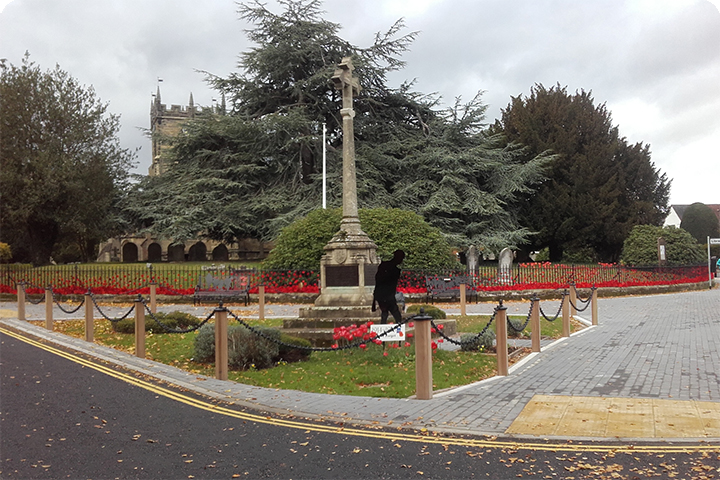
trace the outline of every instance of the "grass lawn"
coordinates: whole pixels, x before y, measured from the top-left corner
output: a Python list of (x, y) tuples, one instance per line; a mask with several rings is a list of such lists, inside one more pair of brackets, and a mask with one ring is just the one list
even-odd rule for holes
[[(307, 361), (279, 365), (271, 369), (239, 371), (230, 371), (228, 379), (246, 384), (279, 389), (292, 389), (311, 392), (380, 397), (405, 398), (415, 394), (415, 376), (414, 347), (404, 348), (387, 348), (384, 352), (382, 347), (369, 343), (366, 350), (356, 349), (325, 352), (313, 352)], [(433, 357), (433, 389), (438, 390), (475, 382), (495, 375), (496, 365), (495, 355), (475, 352), (451, 352), (438, 350)], [(146, 358), (196, 373), (214, 376), (214, 366), (193, 361), (193, 346), (196, 332), (184, 334), (146, 334)], [(112, 330), (110, 322), (96, 319), (94, 334), (96, 343), (105, 345), (134, 354), (134, 335), (117, 333)], [(84, 321), (55, 321), (55, 330), (79, 338), (84, 338)]]

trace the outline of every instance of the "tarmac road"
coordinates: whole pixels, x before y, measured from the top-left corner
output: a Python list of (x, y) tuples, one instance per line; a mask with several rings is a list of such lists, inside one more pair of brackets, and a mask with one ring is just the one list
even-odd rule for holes
[(486, 437), (426, 435), (387, 428), (371, 428), (268, 415), (213, 400), (53, 346), (47, 346), (5, 329), (0, 335), (0, 477), (5, 478), (140, 478), (163, 479), (210, 478), (469, 478), (644, 478), (654, 475), (664, 478), (717, 478), (720, 474), (720, 453), (717, 448), (698, 445), (634, 445), (567, 442), (538, 442), (526, 444)]

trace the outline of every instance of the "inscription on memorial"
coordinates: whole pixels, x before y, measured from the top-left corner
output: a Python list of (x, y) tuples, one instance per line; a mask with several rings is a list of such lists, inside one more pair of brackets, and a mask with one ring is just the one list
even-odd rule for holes
[(327, 265), (325, 268), (325, 283), (327, 287), (352, 286), (359, 286), (359, 281), (358, 269), (357, 265), (341, 266), (337, 266)]

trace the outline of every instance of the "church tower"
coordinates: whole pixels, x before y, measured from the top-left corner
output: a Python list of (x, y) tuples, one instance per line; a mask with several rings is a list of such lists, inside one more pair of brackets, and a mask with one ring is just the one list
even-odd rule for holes
[(184, 123), (198, 115), (202, 114), (196, 110), (192, 93), (190, 95), (188, 106), (173, 105), (169, 108), (162, 103), (159, 85), (150, 106), (150, 128), (152, 143), (151, 155), (152, 153), (151, 165), (148, 172), (150, 176), (160, 175), (167, 170), (167, 160), (163, 154), (169, 147), (168, 138), (176, 136), (181, 130)]

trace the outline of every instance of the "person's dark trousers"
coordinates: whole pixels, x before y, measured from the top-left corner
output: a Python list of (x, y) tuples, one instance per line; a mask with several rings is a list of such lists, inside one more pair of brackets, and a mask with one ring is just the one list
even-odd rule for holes
[(396, 323), (401, 323), (402, 319), (402, 316), (396, 301), (392, 301), (384, 302), (378, 301), (378, 305), (381, 310), (381, 324), (386, 324), (388, 318), (391, 313), (394, 318)]

